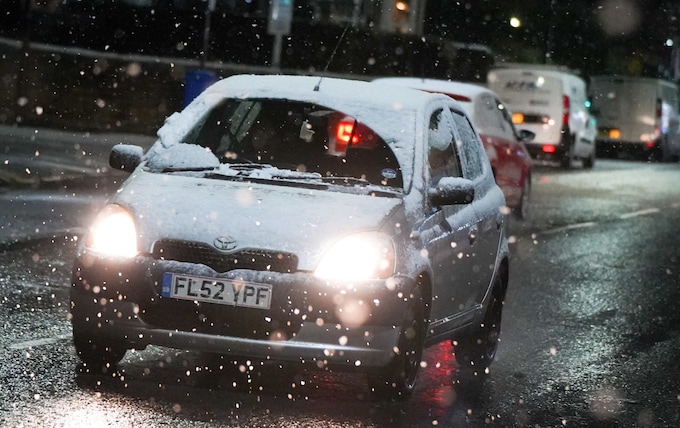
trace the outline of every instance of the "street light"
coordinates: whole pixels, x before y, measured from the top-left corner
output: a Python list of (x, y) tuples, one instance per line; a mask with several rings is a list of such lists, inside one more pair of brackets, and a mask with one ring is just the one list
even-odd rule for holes
[(408, 12), (409, 10), (409, 6), (408, 2), (404, 1), (399, 1), (395, 2), (395, 9), (396, 9), (402, 12)]
[(519, 28), (522, 24), (519, 18), (512, 16), (509, 21), (511, 27), (515, 28)]

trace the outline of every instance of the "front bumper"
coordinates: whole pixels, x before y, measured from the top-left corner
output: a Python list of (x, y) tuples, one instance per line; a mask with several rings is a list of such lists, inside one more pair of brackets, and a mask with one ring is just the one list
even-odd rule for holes
[[(220, 275), (204, 265), (161, 260), (143, 256), (125, 260), (111, 260), (83, 253), (79, 256), (74, 267), (71, 291), (71, 320), (75, 334), (102, 339), (121, 340), (131, 348), (144, 349), (148, 344), (182, 349), (212, 352), (239, 357), (314, 364), (319, 367), (351, 366), (358, 370), (388, 365), (393, 357), (407, 303), (403, 297), (413, 285), (413, 281), (403, 277), (390, 278), (390, 288), (384, 280), (352, 285), (343, 284), (331, 285), (306, 273), (289, 274), (235, 270)], [(272, 304), (268, 310), (168, 298), (161, 295), (162, 276), (166, 272), (181, 273), (232, 279), (247, 277), (249, 281), (264, 282), (272, 285)]]

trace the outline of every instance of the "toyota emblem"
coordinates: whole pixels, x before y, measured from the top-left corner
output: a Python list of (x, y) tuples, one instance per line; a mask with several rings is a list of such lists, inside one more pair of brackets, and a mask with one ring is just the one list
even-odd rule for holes
[(213, 243), (216, 248), (221, 251), (228, 251), (232, 250), (236, 248), (238, 244), (236, 240), (231, 237), (227, 236), (221, 236), (216, 238)]

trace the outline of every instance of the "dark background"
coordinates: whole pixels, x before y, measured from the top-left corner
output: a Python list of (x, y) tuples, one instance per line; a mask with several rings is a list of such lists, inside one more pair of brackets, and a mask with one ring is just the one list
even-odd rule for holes
[[(422, 35), (387, 34), (376, 31), (375, 15), (379, 8), (361, 10), (366, 14), (352, 26), (338, 19), (354, 2), (343, 0), (296, 0), (291, 33), (284, 37), (280, 69), (271, 68), (273, 37), (267, 33), (268, 1), (258, 0), (219, 0), (211, 18), (208, 52), (202, 52), (206, 3), (199, 0), (149, 0), (145, 7), (140, 0), (0, 0), (0, 36), (6, 43), (0, 43), (0, 91), (8, 96), (0, 102), (0, 123), (84, 130), (152, 133), (167, 115), (181, 108), (186, 74), (201, 64), (221, 77), (240, 72), (282, 72), (306, 74), (328, 73), (364, 79), (380, 76), (401, 75), (484, 82), (488, 66), (506, 61), (561, 64), (579, 71), (585, 79), (595, 74), (624, 74), (677, 79), (680, 68), (672, 65), (673, 48), (665, 42), (672, 39), (679, 45), (680, 2), (667, 0), (535, 1), (505, 0), (427, 1)], [(459, 54), (453, 61), (441, 53), (449, 41), (486, 45), (493, 53), (472, 50), (470, 55)], [(512, 15), (521, 19), (523, 26), (514, 29), (507, 23)], [(629, 20), (631, 26), (611, 29), (609, 25)], [(91, 50), (84, 54), (67, 48)], [(604, 10), (615, 11), (606, 16)]]

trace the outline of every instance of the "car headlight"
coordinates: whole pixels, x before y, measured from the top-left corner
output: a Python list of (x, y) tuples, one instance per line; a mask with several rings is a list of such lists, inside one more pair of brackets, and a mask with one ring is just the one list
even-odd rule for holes
[(360, 233), (343, 238), (331, 246), (323, 256), (315, 271), (315, 276), (325, 279), (340, 280), (357, 280), (382, 279), (390, 277), (394, 273), (395, 261), (395, 254), (393, 241), (388, 236), (378, 233)]
[(109, 256), (132, 257), (137, 254), (137, 237), (135, 224), (132, 215), (125, 209), (118, 205), (110, 204), (105, 207), (97, 216), (90, 230), (85, 242), (85, 247), (89, 249)]

